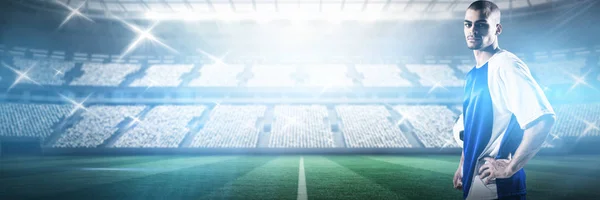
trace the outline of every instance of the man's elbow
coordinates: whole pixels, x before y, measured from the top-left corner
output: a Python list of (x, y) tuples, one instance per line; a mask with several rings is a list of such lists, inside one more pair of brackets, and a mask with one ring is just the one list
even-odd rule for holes
[(553, 114), (548, 114), (542, 116), (530, 124), (527, 129), (528, 129), (538, 130), (534, 132), (545, 134), (548, 134), (554, 125), (556, 121), (556, 116)]
[(556, 116), (553, 114), (549, 114), (541, 117), (543, 122), (544, 130), (548, 130), (549, 131), (554, 125), (556, 121)]

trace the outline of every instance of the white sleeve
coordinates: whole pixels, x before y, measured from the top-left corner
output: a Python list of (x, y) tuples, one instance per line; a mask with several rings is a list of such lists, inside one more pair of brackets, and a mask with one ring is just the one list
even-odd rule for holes
[(530, 123), (536, 120), (540, 117), (544, 115), (550, 114), (554, 115), (554, 112), (543, 91), (533, 78), (526, 65), (519, 60), (513, 60), (508, 62), (499, 68), (497, 73), (498, 87), (504, 105), (507, 110), (513, 113), (522, 129), (525, 129), (529, 127)]

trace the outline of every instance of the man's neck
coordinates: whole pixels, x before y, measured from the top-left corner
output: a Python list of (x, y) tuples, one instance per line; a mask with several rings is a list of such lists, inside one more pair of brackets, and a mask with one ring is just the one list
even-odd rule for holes
[(498, 45), (498, 44), (495, 43), (495, 44), (489, 46), (483, 49), (479, 50), (475, 50), (473, 51), (477, 64), (477, 66), (481, 66), (487, 62), (488, 62), (491, 57), (495, 54), (501, 50)]

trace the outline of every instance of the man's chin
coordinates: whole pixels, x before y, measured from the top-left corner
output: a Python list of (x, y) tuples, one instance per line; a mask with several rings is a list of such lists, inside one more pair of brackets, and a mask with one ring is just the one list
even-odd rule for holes
[(466, 46), (471, 50), (480, 50), (481, 48), (481, 46)]

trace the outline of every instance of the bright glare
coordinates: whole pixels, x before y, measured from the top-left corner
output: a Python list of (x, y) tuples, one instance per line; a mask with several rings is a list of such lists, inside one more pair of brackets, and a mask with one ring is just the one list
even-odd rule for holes
[(420, 13), (411, 13), (369, 12), (266, 12), (253, 12), (241, 13), (230, 11), (225, 12), (210, 13), (202, 12), (172, 12), (166, 13), (148, 12), (144, 15), (147, 19), (156, 20), (180, 20), (203, 21), (219, 20), (224, 21), (251, 20), (257, 21), (257, 23), (265, 23), (276, 20), (308, 21), (321, 20), (336, 24), (342, 21), (358, 21), (371, 22), (379, 20), (413, 20), (417, 18), (440, 19), (447, 19), (453, 16), (451, 12), (443, 12), (431, 13), (425, 16)]

